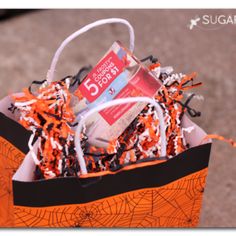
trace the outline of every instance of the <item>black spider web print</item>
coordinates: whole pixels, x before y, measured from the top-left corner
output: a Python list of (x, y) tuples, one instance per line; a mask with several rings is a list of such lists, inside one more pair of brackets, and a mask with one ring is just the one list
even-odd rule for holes
[(25, 155), (21, 152), (10, 143), (6, 140), (1, 137), (0, 138), (0, 204), (0, 226), (11, 226), (13, 223), (14, 218), (13, 211), (13, 203), (12, 182), (12, 177), (15, 172), (21, 163)]
[(159, 188), (145, 189), (130, 192), (107, 198), (86, 204), (36, 208), (22, 207), (15, 206), (15, 222), (16, 226), (33, 227), (120, 227), (192, 227), (197, 225), (199, 219), (202, 197), (204, 191), (205, 181), (207, 169), (195, 173)]

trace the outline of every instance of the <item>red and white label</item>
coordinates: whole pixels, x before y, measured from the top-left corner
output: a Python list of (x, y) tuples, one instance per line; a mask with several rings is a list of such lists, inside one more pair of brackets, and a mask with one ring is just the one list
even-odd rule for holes
[[(161, 84), (156, 81), (156, 79), (151, 76), (147, 71), (142, 68), (140, 68), (138, 72), (135, 74), (133, 78), (129, 80), (128, 84), (120, 91), (114, 99), (132, 97), (138, 96), (142, 96), (153, 97), (159, 88), (160, 88)], [(105, 120), (111, 125), (113, 124), (129, 110), (136, 104), (134, 103), (128, 103), (123, 105), (119, 105), (105, 109), (102, 111), (100, 113)]]
[[(90, 103), (94, 102), (98, 99), (98, 103), (102, 100), (102, 96), (107, 96), (107, 93), (102, 94), (108, 87), (110, 96), (111, 94), (111, 99), (125, 98), (127, 97), (144, 96), (153, 97), (161, 85), (154, 77), (150, 75), (146, 69), (137, 61), (133, 59), (132, 54), (124, 53), (121, 60), (112, 49), (95, 67), (87, 76), (79, 87), (81, 93), (87, 100)], [(128, 104), (114, 106), (103, 110), (104, 111), (99, 112), (100, 114), (109, 125), (112, 125), (124, 115), (129, 110), (136, 104), (134, 103)], [(132, 66), (137, 65), (137, 71), (133, 74), (129, 72), (127, 76), (130, 76), (127, 79), (128, 83), (123, 83), (124, 88), (120, 88), (116, 95), (116, 87), (109, 88), (112, 82), (123, 72), (128, 65), (132, 60)], [(127, 51), (123, 48), (120, 48), (120, 50)]]
[(123, 63), (113, 51), (111, 51), (108, 55), (101, 60), (93, 70), (89, 73), (87, 77), (82, 83), (79, 87), (79, 89), (84, 97), (90, 102), (92, 102), (96, 100), (112, 82), (119, 74), (123, 72), (124, 65)]

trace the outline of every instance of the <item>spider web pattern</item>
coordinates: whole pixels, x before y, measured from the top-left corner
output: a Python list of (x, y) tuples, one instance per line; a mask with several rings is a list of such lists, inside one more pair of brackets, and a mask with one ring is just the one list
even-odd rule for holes
[(207, 168), (187, 176), (173, 182), (162, 187), (143, 189), (129, 192), (110, 197), (84, 204), (77, 204), (48, 207), (26, 207), (14, 206), (15, 227), (193, 227), (198, 225), (202, 199), (207, 172)]
[(0, 227), (2, 226), (6, 227), (8, 226), (12, 226), (14, 223), (13, 205), (12, 182), (12, 177), (16, 171), (23, 160), (23, 159), (25, 155), (9, 142), (3, 138), (1, 136), (0, 139)]

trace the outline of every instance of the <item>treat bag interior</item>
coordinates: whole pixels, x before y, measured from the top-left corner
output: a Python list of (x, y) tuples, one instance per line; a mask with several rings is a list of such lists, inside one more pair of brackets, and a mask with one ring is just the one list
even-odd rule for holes
[[(189, 133), (185, 132), (184, 134), (186, 139), (186, 142), (190, 144), (190, 148), (196, 147), (203, 144), (211, 142), (211, 140), (207, 140), (203, 142), (202, 142), (206, 134), (201, 128), (194, 123), (185, 115), (184, 114), (182, 124), (184, 128), (194, 127), (193, 130)], [(35, 167), (36, 167), (30, 152), (26, 155), (26, 156), (24, 160), (19, 168), (13, 177), (13, 180), (18, 181), (29, 182), (34, 181), (34, 175)], [(37, 149), (38, 141), (34, 144), (35, 153)]]

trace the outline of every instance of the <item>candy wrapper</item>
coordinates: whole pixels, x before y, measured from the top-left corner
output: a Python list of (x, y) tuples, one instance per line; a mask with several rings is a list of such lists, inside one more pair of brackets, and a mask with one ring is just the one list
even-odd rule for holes
[[(206, 179), (211, 146), (211, 138), (224, 140), (235, 146), (235, 142), (216, 135), (208, 135), (189, 119), (202, 114), (191, 105), (192, 99), (202, 100), (200, 96), (194, 93), (194, 88), (203, 85), (196, 78), (196, 73), (186, 74), (174, 73), (171, 66), (163, 67), (158, 59), (152, 56), (139, 60), (133, 55), (134, 43), (134, 30), (127, 20), (113, 18), (98, 21), (88, 25), (77, 31), (64, 40), (56, 52), (45, 80), (34, 81), (20, 93), (11, 95), (0, 101), (0, 139), (1, 149), (0, 160), (1, 203), (0, 210), (0, 226), (17, 227), (193, 227), (198, 225), (202, 199)], [(80, 69), (76, 75), (54, 81), (54, 73), (59, 56), (67, 44), (81, 34), (93, 28), (108, 23), (121, 23), (128, 27), (130, 36), (130, 45), (129, 50), (117, 41), (93, 68), (86, 66)]]

